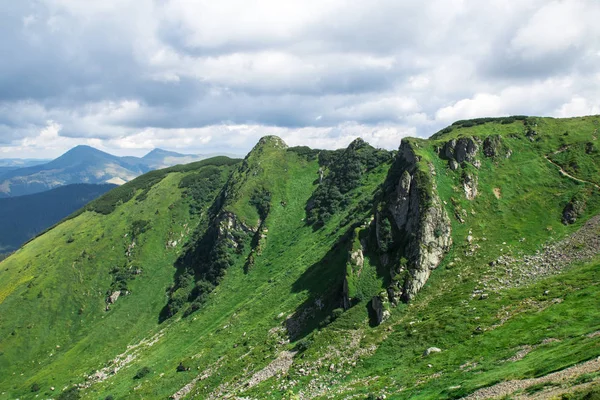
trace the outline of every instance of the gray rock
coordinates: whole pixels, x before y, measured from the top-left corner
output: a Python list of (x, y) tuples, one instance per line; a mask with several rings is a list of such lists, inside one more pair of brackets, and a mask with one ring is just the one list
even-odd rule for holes
[(457, 170), (459, 166), (459, 164), (453, 159), (452, 158), (449, 162), (449, 168), (452, 170)]
[(409, 142), (403, 141), (399, 150), (397, 163), (404, 166), (404, 170), (398, 183), (395, 192), (388, 201), (387, 208), (392, 217), (398, 230), (402, 236), (408, 238), (404, 251), (404, 255), (409, 261), (407, 266), (409, 273), (404, 283), (403, 294), (403, 301), (409, 301), (421, 289), (429, 277), (432, 270), (436, 268), (449, 248), (452, 242), (450, 221), (437, 192), (437, 188), (434, 180), (425, 175), (417, 173), (417, 159)]
[(430, 347), (424, 351), (423, 355), (424, 357), (428, 356), (433, 353), (438, 353), (442, 351), (442, 350), (436, 347)]
[(115, 291), (108, 297), (107, 301), (109, 304), (113, 304), (116, 303), (116, 302), (119, 297), (121, 293), (120, 291)]
[(373, 321), (375, 325), (380, 325), (383, 321), (383, 304), (379, 296), (375, 296), (371, 299), (370, 306), (373, 313)]
[(456, 141), (454, 138), (445, 144), (442, 150), (442, 155), (447, 159), (455, 159), (454, 155), (456, 143)]
[(461, 138), (457, 142), (454, 153), (455, 160), (459, 163), (466, 161), (469, 157), (473, 157), (476, 149), (472, 144), (472, 140)]
[(501, 136), (489, 136), (484, 140), (483, 145), (483, 152), (486, 157), (494, 157), (498, 155), (500, 151), (501, 143)]
[(478, 180), (477, 176), (473, 175), (469, 172), (465, 172), (462, 177), (463, 181), (463, 187), (465, 195), (468, 200), (474, 200), (477, 195)]

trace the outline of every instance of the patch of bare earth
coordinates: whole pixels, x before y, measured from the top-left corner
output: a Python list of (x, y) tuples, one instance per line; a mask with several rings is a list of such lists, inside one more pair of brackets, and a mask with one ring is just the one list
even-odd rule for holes
[(220, 358), (216, 363), (212, 365), (208, 368), (198, 375), (182, 388), (170, 397), (170, 399), (175, 400), (179, 400), (183, 398), (190, 393), (192, 389), (196, 386), (197, 383), (204, 380), (208, 378), (220, 367), (220, 364), (224, 358)]
[(145, 339), (134, 345), (127, 346), (127, 350), (108, 362), (106, 367), (103, 368), (86, 377), (86, 382), (78, 385), (79, 389), (84, 389), (88, 388), (94, 384), (104, 381), (115, 375), (134, 360), (135, 360), (140, 350), (144, 348), (151, 347), (157, 343), (164, 336), (164, 332), (162, 330), (150, 338)]
[(282, 375), (286, 374), (293, 362), (293, 358), (297, 351), (282, 351), (275, 360), (274, 360), (267, 366), (262, 370), (256, 373), (247, 383), (247, 387), (252, 387), (268, 379), (277, 375)]

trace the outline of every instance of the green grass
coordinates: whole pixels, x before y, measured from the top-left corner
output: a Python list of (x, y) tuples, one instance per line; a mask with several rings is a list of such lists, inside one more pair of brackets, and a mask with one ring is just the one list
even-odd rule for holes
[[(84, 399), (125, 398), (168, 398), (199, 375), (207, 375), (194, 386), (188, 398), (222, 397), (225, 392), (253, 398), (340, 398), (386, 394), (387, 398), (457, 398), (504, 380), (539, 377), (600, 355), (600, 337), (588, 335), (600, 329), (600, 259), (571, 266), (561, 274), (513, 288), (490, 291), (484, 301), (471, 294), (492, 271), (488, 263), (505, 253), (520, 257), (574, 232), (600, 210), (598, 190), (563, 176), (544, 157), (567, 145), (571, 151), (556, 154), (552, 160), (566, 167), (574, 157), (580, 166), (572, 175), (595, 182), (596, 157), (585, 152), (585, 144), (593, 140), (596, 116), (566, 120), (529, 118), (528, 125), (538, 133), (530, 140), (523, 121), (493, 121), (470, 127), (456, 126), (432, 140), (410, 139), (420, 159), (418, 169), (434, 183), (452, 222), (453, 247), (413, 302), (392, 308), (390, 318), (378, 327), (370, 327), (367, 302), (382, 291), (391, 277), (380, 264), (376, 251), (368, 244), (361, 274), (348, 263), (348, 252), (362, 247), (358, 240), (367, 234), (374, 203), (391, 165), (388, 161), (361, 176), (358, 186), (347, 194), (348, 204), (318, 229), (307, 224), (306, 205), (318, 186), (319, 157), (306, 149), (286, 150), (275, 137), (263, 140), (243, 162), (204, 163), (164, 170), (157, 179), (152, 175), (102, 200), (114, 208), (108, 213), (84, 210), (30, 242), (0, 263), (0, 399), (52, 397), (86, 381), (84, 377), (109, 366), (114, 357), (128, 351), (134, 358), (109, 378), (78, 392)], [(251, 270), (243, 271), (252, 244), (239, 253), (232, 251), (233, 264), (199, 310), (184, 318), (181, 312), (161, 324), (158, 317), (167, 300), (167, 291), (175, 282), (176, 262), (211, 223), (209, 208), (220, 191), (223, 195), (222, 210), (234, 213), (246, 226), (266, 228)], [(478, 156), (480, 169), (468, 164), (453, 172), (435, 151), (451, 138), (501, 134), (503, 146), (512, 149), (511, 158)], [(295, 349), (302, 344), (288, 373), (250, 388), (243, 386), (253, 375), (271, 363), (281, 351)], [(142, 269), (142, 274), (127, 276), (128, 295), (124, 295), (105, 312), (107, 292), (114, 283), (114, 267)], [(584, 187), (589, 193), (584, 214), (571, 226), (561, 224), (562, 208)], [(342, 282), (347, 273), (358, 299), (351, 308), (340, 314)], [(472, 201), (465, 199), (461, 179), (463, 168), (478, 177), (478, 196)], [(269, 192), (269, 207), (263, 222), (253, 198), (256, 192)], [(218, 167), (225, 191), (194, 183), (214, 175)], [(509, 362), (525, 345), (532, 350), (521, 359)], [(443, 351), (423, 358), (423, 350), (435, 346)], [(479, 247), (472, 253), (466, 238), (470, 233)], [(583, 377), (572, 384), (592, 382), (596, 376)], [(136, 244), (127, 257), (134, 230)], [(433, 163), (436, 174), (431, 176), (427, 163)], [(191, 370), (176, 371), (181, 363)], [(40, 392), (30, 391), (36, 383)]]

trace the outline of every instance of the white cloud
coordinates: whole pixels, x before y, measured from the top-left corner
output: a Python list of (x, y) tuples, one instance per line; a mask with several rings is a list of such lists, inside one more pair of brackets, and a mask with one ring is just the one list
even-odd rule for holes
[(498, 95), (488, 94), (476, 94), (473, 99), (463, 99), (450, 106), (442, 108), (436, 112), (436, 119), (447, 122), (449, 122), (460, 119), (474, 118), (480, 116), (498, 115), (503, 113), (503, 107), (501, 99)]
[(404, 135), (428, 136), (457, 119), (513, 114), (568, 116), (598, 112), (600, 45), (600, 3), (594, 0), (491, 0), (484, 2), (465, 0), (435, 0), (426, 4), (416, 0), (360, 0), (349, 2), (338, 0), (262, 0), (251, 2), (236, 0), (107, 0), (99, 2), (72, 0), (25, 0), (11, 3), (11, 15), (0, 17), (0, 52), (12, 62), (0, 64), (0, 153), (23, 156), (42, 153), (44, 145), (53, 154), (76, 144), (89, 144), (118, 154), (141, 153), (156, 146), (187, 152), (248, 151), (263, 134), (278, 134), (291, 144), (330, 148), (345, 146), (358, 135), (378, 146), (395, 149)]
[(595, 22), (600, 11), (600, 4), (592, 0), (550, 1), (539, 9), (531, 18), (526, 25), (519, 29), (511, 42), (512, 48), (527, 58), (532, 57), (537, 57), (551, 53), (560, 53), (570, 48), (583, 46), (585, 41), (596, 41), (600, 30)]
[(553, 114), (558, 117), (568, 117), (576, 115), (580, 116), (600, 114), (600, 102), (591, 102), (585, 98), (578, 96), (574, 96), (570, 101), (561, 105)]

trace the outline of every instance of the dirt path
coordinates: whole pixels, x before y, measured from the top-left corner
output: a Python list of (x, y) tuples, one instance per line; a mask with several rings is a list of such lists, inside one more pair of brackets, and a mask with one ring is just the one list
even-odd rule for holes
[(600, 371), (600, 357), (553, 373), (541, 377), (521, 380), (505, 381), (489, 387), (481, 389), (464, 398), (466, 400), (476, 400), (491, 399), (506, 396), (512, 394), (518, 390), (522, 390), (534, 385), (552, 382), (557, 383), (565, 382), (584, 374)]
[(554, 162), (546, 155), (545, 154), (545, 159), (552, 164), (558, 168), (561, 175), (565, 176), (573, 180), (583, 183), (590, 184), (594, 186), (599, 189), (600, 189), (600, 185), (597, 184), (592, 182), (580, 179), (571, 175), (565, 171), (564, 170), (560, 165)]

